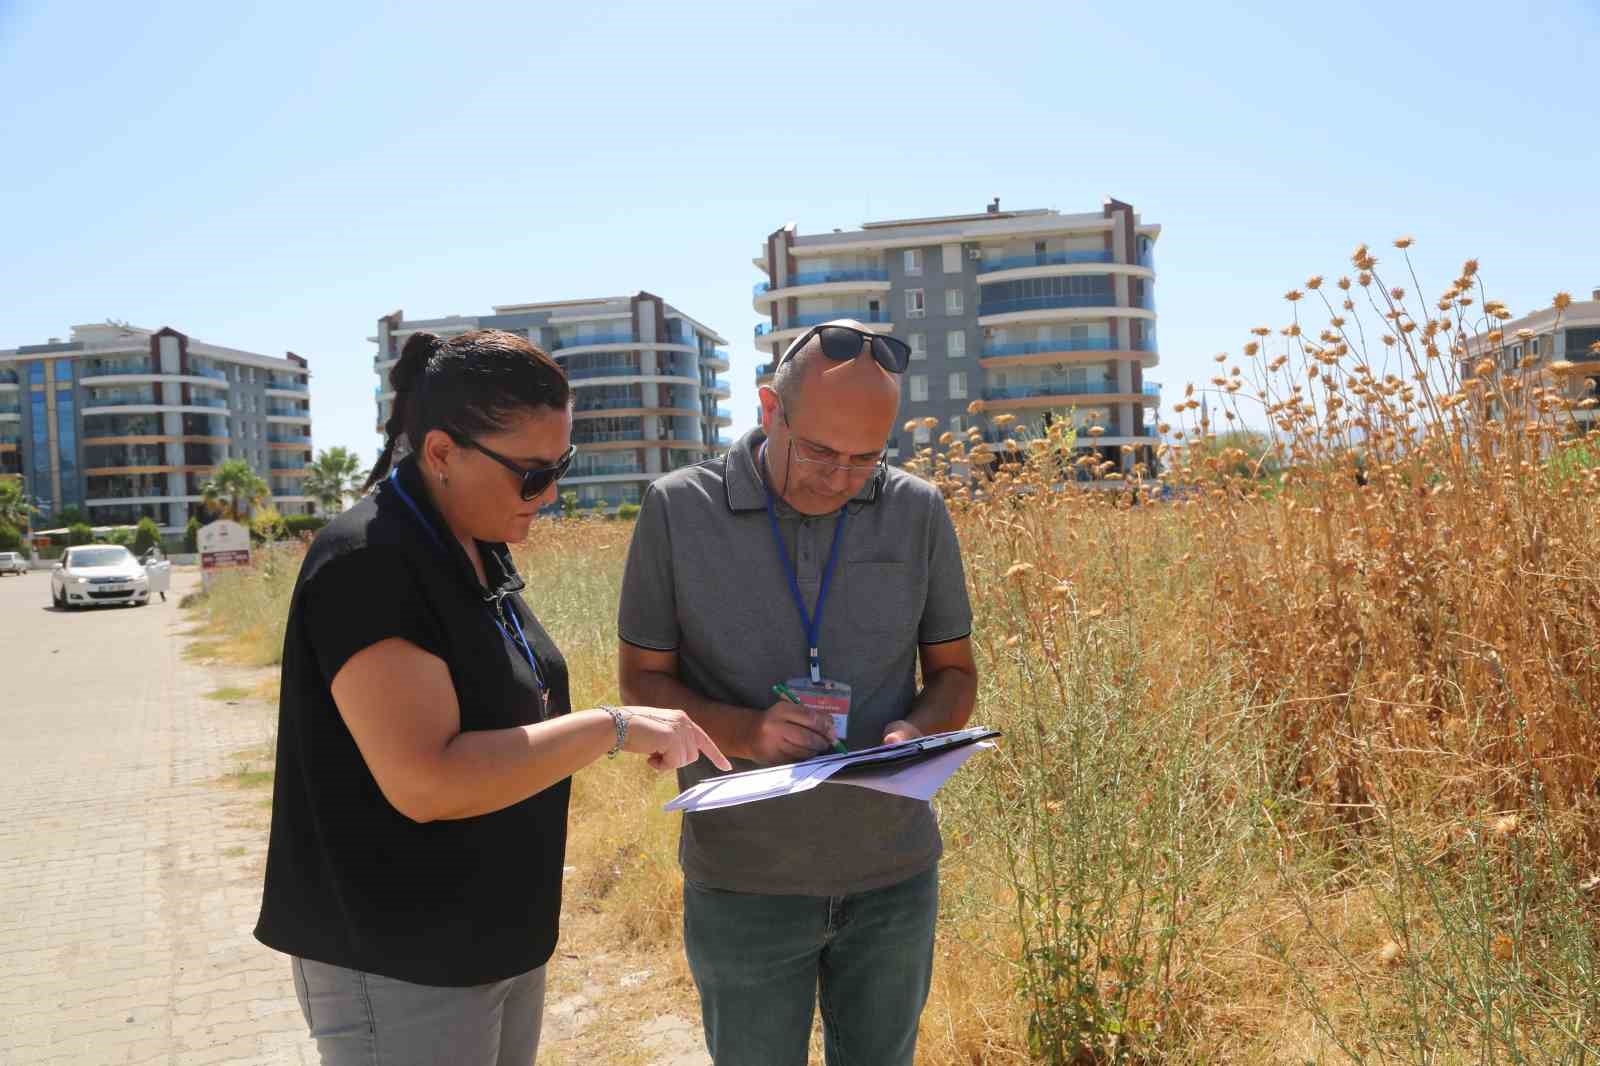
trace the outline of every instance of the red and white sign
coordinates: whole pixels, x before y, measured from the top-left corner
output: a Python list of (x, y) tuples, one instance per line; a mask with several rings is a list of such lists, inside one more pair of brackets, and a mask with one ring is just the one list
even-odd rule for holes
[(227, 520), (218, 520), (200, 528), (197, 534), (197, 547), (200, 554), (203, 573), (217, 569), (250, 565), (250, 543), (248, 530), (241, 524)]

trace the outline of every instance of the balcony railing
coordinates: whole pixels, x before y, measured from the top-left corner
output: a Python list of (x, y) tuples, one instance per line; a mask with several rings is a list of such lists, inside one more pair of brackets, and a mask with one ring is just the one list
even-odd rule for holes
[(1110, 338), (1090, 337), (1092, 338), (1059, 339), (986, 345), (982, 350), (982, 357), (993, 357), (1027, 355), (1071, 351), (1115, 350), (1115, 342)]
[(642, 427), (633, 429), (621, 430), (589, 431), (581, 433), (575, 431), (572, 436), (572, 443), (580, 445), (588, 443), (597, 443), (631, 441), (640, 441), (644, 439), (644, 433)]
[(979, 264), (978, 273), (985, 273), (1038, 266), (1064, 265), (1080, 263), (1112, 263), (1112, 253), (1106, 250), (1086, 250), (1082, 251), (1064, 251), (1042, 254), (1037, 253), (983, 261)]
[(731, 420), (733, 416), (732, 409), (718, 405), (715, 409), (715, 416), (719, 419), (727, 419)]
[(298, 470), (307, 468), (311, 463), (304, 458), (272, 457), (269, 461), (269, 469), (276, 470)]
[(1107, 292), (1103, 294), (1089, 293), (1076, 293), (1048, 296), (982, 301), (979, 307), (979, 316), (985, 316), (1028, 311), (1073, 308), (1116, 306), (1113, 293)]
[(623, 397), (621, 398), (608, 398), (603, 400), (579, 402), (575, 407), (576, 412), (588, 412), (608, 410), (637, 409), (645, 406), (641, 397)]
[(221, 368), (206, 366), (196, 366), (191, 364), (187, 371), (188, 375), (223, 381), (227, 381), (227, 374)]
[(21, 439), (20, 434), (0, 434), (0, 444), (16, 445), (20, 445)]
[(301, 444), (308, 445), (312, 443), (311, 436), (302, 434), (269, 433), (266, 438), (269, 443), (292, 444)]
[(794, 315), (786, 325), (774, 326), (770, 323), (760, 323), (755, 327), (754, 334), (757, 338), (782, 330), (808, 327), (839, 319), (852, 319), (865, 323), (891, 323), (891, 316), (886, 309), (880, 308), (875, 311), (864, 308), (854, 308)]
[(302, 380), (294, 379), (269, 379), (265, 387), (269, 389), (302, 393), (307, 393), (309, 389), (308, 383)]
[(718, 434), (715, 438), (715, 444), (719, 447), (726, 448), (730, 447), (734, 444), (734, 440), (729, 436)]
[(636, 464), (615, 464), (613, 465), (597, 465), (584, 468), (573, 468), (569, 476), (574, 477), (588, 477), (630, 475), (644, 475), (645, 471)]
[(731, 358), (730, 353), (724, 350), (717, 349), (711, 352), (711, 357), (718, 361), (731, 363)]
[[(308, 409), (290, 405), (279, 405), (267, 404), (266, 409), (267, 416), (309, 418), (310, 414)], [(226, 404), (219, 404), (215, 406), (226, 406)]]
[(0, 404), (0, 414), (19, 414), (21, 409), (19, 404)]
[(556, 338), (553, 350), (561, 350), (569, 348), (611, 344), (638, 343), (631, 333), (610, 333), (568, 338)]
[(713, 378), (712, 389), (720, 391), (731, 391), (731, 384), (730, 379), (719, 377)]
[(148, 360), (136, 360), (124, 362), (92, 364), (84, 366), (80, 369), (79, 375), (80, 379), (122, 375), (147, 375), (155, 373)]
[(1113, 382), (1058, 382), (985, 388), (982, 395), (985, 400), (1002, 400), (1062, 396), (1115, 394), (1122, 390)]
[(1157, 382), (1144, 382), (1142, 389), (1142, 395), (1159, 397), (1161, 394), (1161, 385)]
[(567, 375), (570, 380), (578, 380), (620, 376), (638, 375), (642, 372), (639, 365), (628, 365), (597, 367), (587, 367), (568, 370)]
[(764, 377), (773, 373), (775, 369), (775, 362), (767, 362), (756, 365), (755, 372), (757, 377)]
[[(783, 284), (782, 288), (820, 284), (862, 281), (889, 281), (889, 271), (882, 269), (855, 269), (853, 270), (829, 270), (800, 272), (790, 276)], [(759, 282), (753, 288), (753, 295), (760, 295), (773, 290), (771, 282)]]
[(139, 405), (154, 405), (158, 402), (153, 392), (146, 392), (135, 394), (113, 394), (102, 392), (90, 393), (81, 403), (84, 408), (94, 408)]

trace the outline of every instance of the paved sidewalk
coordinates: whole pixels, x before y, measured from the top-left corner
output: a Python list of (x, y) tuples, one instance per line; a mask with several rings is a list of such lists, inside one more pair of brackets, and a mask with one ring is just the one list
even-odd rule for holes
[(193, 572), (176, 574), (168, 603), (71, 613), (49, 610), (49, 576), (42, 572), (0, 582), (0, 1064), (315, 1063), (284, 960), (249, 937), (258, 906), (265, 833), (264, 789), (239, 789), (220, 782), (241, 763), (235, 753), (261, 745), (273, 725), (268, 708), (205, 699), (202, 694), (227, 682), (226, 674), (183, 661), (179, 598), (198, 582)]

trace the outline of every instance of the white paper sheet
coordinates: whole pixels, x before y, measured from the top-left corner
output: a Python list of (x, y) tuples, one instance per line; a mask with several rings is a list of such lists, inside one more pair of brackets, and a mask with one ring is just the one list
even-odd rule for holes
[[(852, 784), (888, 793), (926, 800), (979, 748), (993, 748), (989, 742), (971, 743), (904, 761), (893, 761), (919, 742), (912, 741), (902, 745), (886, 745), (847, 755), (829, 754), (798, 763), (753, 770), (707, 779), (679, 794), (663, 808), (687, 812), (708, 811), (783, 796), (799, 794), (817, 787), (847, 767), (854, 768), (834, 784)], [(987, 731), (973, 728), (939, 736), (958, 739), (969, 734), (981, 734)], [(923, 738), (924, 743), (937, 738)]]

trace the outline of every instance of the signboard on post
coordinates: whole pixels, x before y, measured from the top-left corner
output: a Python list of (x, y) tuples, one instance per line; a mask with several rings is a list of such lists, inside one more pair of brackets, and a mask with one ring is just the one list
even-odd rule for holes
[(249, 531), (242, 524), (228, 520), (216, 520), (200, 528), (197, 534), (197, 546), (201, 560), (203, 585), (208, 586), (212, 573), (218, 569), (251, 565)]

